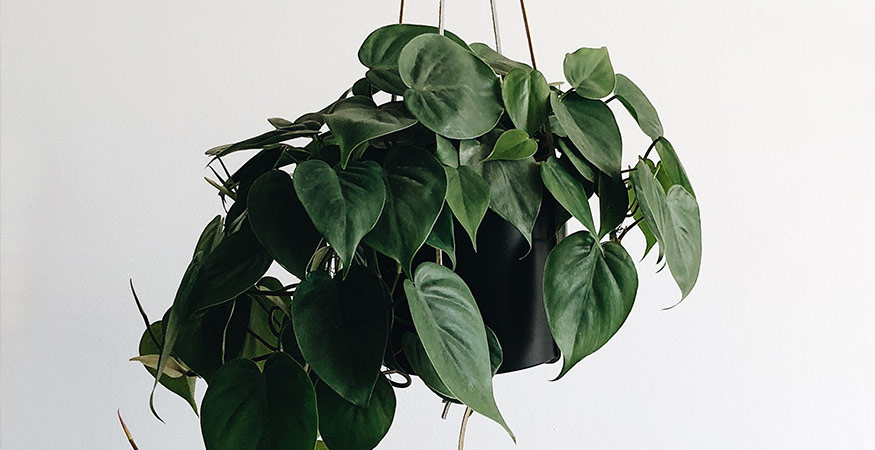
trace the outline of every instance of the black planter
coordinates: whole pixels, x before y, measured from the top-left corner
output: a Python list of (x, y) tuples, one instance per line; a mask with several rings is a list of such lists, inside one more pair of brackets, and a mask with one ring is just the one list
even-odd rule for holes
[(546, 316), (542, 287), (545, 261), (550, 251), (557, 244), (556, 235), (557, 225), (552, 205), (545, 204), (534, 227), (531, 250), (520, 232), (492, 211), (488, 211), (481, 224), (477, 236), (478, 250), (475, 254), (469, 238), (463, 228), (456, 222), (455, 231), (457, 264), (455, 270), (466, 282), (472, 291), (485, 322), (495, 333), (503, 349), (504, 359), (498, 373), (515, 371), (558, 360), (559, 353), (551, 334)]

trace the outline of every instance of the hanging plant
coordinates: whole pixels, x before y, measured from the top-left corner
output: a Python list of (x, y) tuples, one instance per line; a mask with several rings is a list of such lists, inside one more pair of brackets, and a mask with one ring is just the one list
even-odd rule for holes
[[(161, 384), (195, 407), (194, 386), (197, 377), (209, 383), (199, 411), (206, 449), (313, 449), (318, 436), (330, 450), (374, 449), (391, 426), (395, 408), (395, 389), (408, 386), (414, 374), (446, 402), (458, 402), (500, 424), (513, 436), (493, 397), (493, 375), (563, 358), (559, 378), (613, 337), (632, 309), (639, 285), (635, 265), (621, 242), (628, 232), (637, 228), (648, 242), (645, 254), (655, 245), (685, 297), (696, 282), (701, 256), (699, 211), (692, 187), (652, 105), (637, 86), (614, 70), (606, 49), (583, 48), (565, 56), (566, 91), (529, 65), (506, 58), (482, 43), (469, 45), (454, 35), (421, 25), (390, 25), (372, 32), (357, 54), (367, 71), (345, 94), (325, 108), (294, 120), (268, 119), (274, 129), (252, 138), (206, 151), (214, 162), (237, 151), (258, 150), (244, 165), (212, 182), (229, 208), (204, 228), (171, 307), (159, 322), (147, 323), (138, 358)], [(622, 137), (609, 104), (616, 99), (653, 141), (634, 167), (622, 169)], [(264, 275), (274, 261), (301, 282), (289, 283)], [(561, 239), (565, 222), (573, 216), (585, 229)], [(598, 204), (598, 224), (590, 207)]]

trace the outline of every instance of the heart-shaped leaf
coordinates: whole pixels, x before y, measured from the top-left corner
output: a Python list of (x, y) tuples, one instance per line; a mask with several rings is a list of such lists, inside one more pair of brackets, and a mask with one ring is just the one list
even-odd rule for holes
[(590, 100), (574, 95), (566, 95), (560, 100), (556, 93), (551, 93), (551, 104), (559, 122), (573, 143), (586, 159), (607, 174), (613, 177), (619, 176), (621, 167), (622, 149), (622, 142), (620, 132), (615, 119), (609, 107), (599, 100)]
[(385, 378), (380, 376), (375, 384), (373, 394), (369, 404), (365, 408), (348, 402), (336, 393), (324, 383), (319, 383), (316, 388), (316, 393), (318, 402), (319, 428), (321, 437), (331, 450), (372, 450), (383, 438), (390, 428), (395, 414), (396, 400), (393, 388)]
[(442, 166), (433, 155), (426, 151), (413, 147), (400, 147), (388, 152), (383, 163), (383, 172), (386, 188), (386, 200), (381, 216), (371, 232), (364, 239), (369, 246), (399, 262), (408, 274), (413, 272), (411, 266), (414, 255), (425, 242), (433, 227), (443, 206), (447, 191), (447, 179)]
[(249, 220), (254, 233), (269, 255), (288, 271), (300, 279), (304, 278), (308, 263), (322, 238), (307, 214), (296, 193), (292, 179), (287, 173), (279, 170), (272, 170), (259, 177), (250, 188), (247, 201)]
[(596, 233), (589, 201), (589, 196), (584, 188), (586, 181), (573, 168), (566, 158), (560, 159), (551, 155), (546, 161), (541, 164), (541, 176), (546, 187), (557, 201), (592, 233)]
[(332, 112), (324, 115), (325, 120), (337, 141), (340, 148), (341, 160), (341, 166), (345, 168), (352, 154), (367, 144), (369, 140), (388, 135), (412, 126), (416, 123), (415, 119), (400, 102), (389, 103), (377, 107), (373, 100), (367, 97), (354, 96), (338, 103)]
[(537, 163), (531, 157), (525, 160), (513, 161), (489, 161), (482, 164), (481, 169), (481, 174), (490, 187), (490, 208), (520, 231), (531, 246), (531, 235), (540, 207), (542, 199), (542, 184)]
[[(398, 61), (401, 51), (410, 40), (420, 35), (429, 33), (436, 34), (438, 29), (431, 26), (404, 24), (395, 24), (382, 27), (371, 33), (363, 43), (358, 52), (358, 57), (361, 63), (370, 69), (366, 74), (366, 78), (376, 87), (391, 94), (402, 95), (407, 88), (398, 72)], [(445, 31), (445, 35), (461, 46), (465, 46), (464, 42), (452, 33)]]
[(475, 171), (468, 166), (461, 166), (457, 169), (445, 167), (448, 186), (446, 200), (453, 213), (468, 234), (476, 251), (476, 240), (477, 230), (488, 208), (490, 199), (490, 187), (484, 179)]
[(454, 396), (475, 411), (499, 423), (514, 437), (500, 413), (494, 399), (489, 351), (485, 326), (471, 291), (460, 277), (448, 268), (432, 263), (423, 263), (417, 269), (413, 280), (405, 280), (404, 287), (415, 327), (428, 356), (440, 378)]
[(544, 300), (549, 324), (554, 338), (563, 355), (563, 367), (557, 379), (562, 377), (580, 360), (599, 349), (619, 330), (632, 308), (637, 290), (638, 282), (636, 269), (632, 260), (621, 246), (612, 242), (603, 243), (601, 252), (589, 232), (580, 231), (562, 240), (551, 252), (545, 264), (544, 287)]
[(390, 328), (389, 303), (380, 279), (374, 274), (361, 266), (352, 266), (345, 280), (338, 276), (332, 279), (326, 272), (316, 272), (298, 286), (293, 298), (292, 313), (295, 335), (302, 354), (319, 377), (346, 400), (360, 406), (367, 406), (381, 366)]
[(614, 94), (636, 121), (643, 132), (653, 140), (657, 139), (663, 135), (663, 127), (656, 111), (651, 103), (640, 89), (630, 80), (624, 75), (620, 74), (616, 74), (616, 84), (614, 88)]
[(455, 240), (453, 219), (453, 215), (450, 207), (445, 203), (439, 216), (429, 236), (426, 240), (426, 244), (434, 248), (442, 251), (448, 255), (454, 268), (455, 264)]
[(411, 40), (401, 52), (398, 62), (401, 78), (409, 88), (404, 92), (405, 104), (409, 110), (425, 127), (445, 137), (455, 139), (467, 139), (481, 136), (494, 128), (503, 111), (500, 99), (500, 89), (498, 79), (489, 66), (472, 53), (446, 37), (434, 34), (423, 34)]
[(263, 372), (249, 359), (236, 359), (226, 364), (216, 373), (205, 394), (202, 405), (201, 426), (206, 450), (313, 450), (317, 436), (317, 417), (315, 392), (309, 378), (302, 368), (290, 357), (282, 353), (276, 353), (266, 360)]
[(321, 160), (308, 160), (297, 165), (293, 179), (295, 191), (313, 223), (341, 258), (344, 267), (349, 267), (357, 247), (363, 236), (375, 226), (385, 203), (386, 191), (380, 166), (372, 161), (351, 161), (345, 169), (334, 169)]
[(482, 43), (471, 43), (470, 48), (478, 57), (489, 65), (497, 74), (504, 75), (508, 74), (512, 71), (518, 69), (528, 72), (533, 70), (531, 67), (523, 63), (512, 60), (497, 52), (487, 45)]
[(530, 158), (537, 152), (537, 142), (530, 138), (526, 132), (520, 129), (511, 129), (502, 133), (496, 142), (492, 151), (485, 160), (521, 160)]
[(665, 257), (670, 270), (682, 292), (682, 299), (686, 297), (696, 283), (701, 263), (702, 244), (701, 239), (701, 227), (699, 209), (695, 198), (680, 185), (673, 185), (666, 194), (663, 188), (655, 179), (648, 165), (642, 160), (637, 165), (631, 176), (637, 200), (644, 218), (665, 253)]
[(443, 165), (455, 168), (459, 166), (459, 152), (450, 140), (443, 137), (435, 133), (436, 143), (435, 156)]
[(517, 128), (533, 135), (547, 119), (550, 106), (550, 88), (542, 73), (536, 70), (515, 69), (508, 73), (501, 85), (503, 101), (509, 117)]
[[(154, 360), (154, 364), (147, 364), (143, 362), (144, 366), (149, 373), (154, 377), (157, 373), (156, 369), (159, 361), (160, 352), (159, 347), (163, 341), (163, 331), (161, 321), (151, 323), (149, 330), (145, 331), (141, 338), (139, 345), (139, 355), (144, 356), (152, 356)], [(197, 415), (197, 405), (194, 397), (196, 377), (192, 376), (188, 376), (183, 373), (182, 376), (174, 377), (162, 376), (159, 383), (186, 401)], [(174, 363), (174, 358), (170, 357), (165, 365), (164, 374), (167, 375), (167, 368), (174, 366), (181, 368), (178, 362)]]
[(655, 148), (660, 158), (661, 170), (671, 182), (672, 185), (680, 185), (690, 194), (695, 198), (695, 193), (691, 185), (685, 170), (678, 157), (673, 147), (669, 141), (662, 136), (655, 141)]
[(598, 99), (605, 97), (614, 90), (615, 82), (615, 76), (606, 46), (599, 48), (583, 48), (566, 55), (563, 63), (565, 76), (577, 94), (585, 98)]

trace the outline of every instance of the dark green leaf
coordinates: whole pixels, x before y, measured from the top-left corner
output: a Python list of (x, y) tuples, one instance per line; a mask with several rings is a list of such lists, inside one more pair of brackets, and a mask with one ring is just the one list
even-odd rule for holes
[(365, 408), (348, 402), (324, 383), (319, 383), (316, 388), (318, 402), (319, 428), (321, 437), (332, 450), (370, 450), (376, 447), (388, 431), (394, 418), (396, 403), (394, 391), (391, 384), (381, 375), (376, 382), (370, 403)]
[(661, 137), (656, 140), (655, 146), (656, 150), (660, 157), (661, 171), (664, 172), (673, 185), (681, 185), (685, 190), (695, 198), (695, 194), (688, 178), (686, 172), (679, 159), (672, 145), (667, 139)]
[(565, 138), (557, 139), (557, 141), (559, 148), (564, 156), (568, 158), (571, 163), (584, 178), (589, 181), (595, 183), (598, 177), (598, 169), (581, 156), (576, 148)]
[(359, 162), (355, 161), (350, 162), (346, 169), (333, 169), (327, 163), (317, 160), (309, 160), (297, 165), (293, 179), (296, 192), (314, 225), (328, 241), (340, 257), (345, 267), (349, 267), (357, 247), (363, 236), (373, 228), (380, 216), (386, 197), (386, 191), (380, 166), (372, 161)]
[(626, 185), (621, 177), (613, 178), (604, 175), (600, 175), (598, 183), (597, 191), (599, 199), (600, 222), (598, 238), (601, 238), (619, 226), (625, 219), (629, 204), (629, 200)]
[[(438, 32), (437, 28), (429, 26), (405, 24), (396, 24), (381, 27), (370, 34), (359, 49), (358, 56), (361, 63), (370, 69), (366, 74), (366, 78), (376, 87), (388, 93), (402, 95), (407, 88), (398, 73), (398, 61), (401, 51), (408, 42), (419, 35)], [(444, 33), (459, 45), (464, 47), (465, 43), (455, 35), (449, 32)]]
[(423, 263), (417, 268), (413, 282), (409, 279), (405, 280), (404, 287), (415, 327), (428, 356), (440, 378), (454, 396), (477, 412), (501, 424), (513, 438), (512, 433), (501, 415), (494, 400), (488, 343), (485, 326), (476, 303), (469, 289), (463, 280), (448, 268), (432, 263)]
[(372, 97), (376, 90), (375, 90), (370, 82), (365, 78), (361, 78), (354, 83), (351, 91), (353, 96), (357, 96)]
[(227, 236), (208, 254), (204, 256), (203, 264), (197, 277), (197, 281), (191, 294), (190, 303), (194, 311), (212, 306), (231, 300), (254, 285), (267, 270), (272, 262), (272, 258), (266, 252), (253, 233), (248, 220), (244, 220), (239, 230)]
[(565, 76), (577, 94), (585, 98), (596, 99), (606, 97), (614, 90), (615, 82), (615, 76), (606, 46), (599, 48), (582, 48), (565, 56), (564, 65)]
[(272, 130), (255, 137), (233, 144), (219, 146), (207, 150), (206, 154), (212, 156), (222, 157), (240, 150), (259, 149), (282, 142), (301, 137), (312, 136), (318, 134), (318, 128), (314, 129), (313, 121), (309, 121), (305, 123), (293, 124), (284, 128)]
[(564, 239), (552, 250), (545, 263), (544, 288), (544, 299), (549, 324), (554, 338), (563, 355), (564, 362), (562, 370), (557, 379), (562, 377), (580, 360), (599, 349), (619, 330), (632, 308), (637, 290), (638, 280), (634, 264), (624, 249), (618, 244), (611, 242), (603, 243), (601, 252), (590, 233), (580, 231)]
[(560, 160), (555, 156), (550, 156), (548, 160), (541, 164), (541, 174), (544, 184), (558, 202), (578, 220), (582, 223), (584, 227), (592, 233), (596, 232), (588, 199), (589, 197), (584, 188), (586, 181), (573, 168), (566, 158)]
[(292, 305), (292, 319), (298, 344), (304, 357), (322, 380), (347, 400), (361, 406), (367, 405), (381, 366), (390, 328), (389, 303), (379, 278), (361, 266), (352, 266), (345, 281), (339, 275), (333, 279), (325, 272), (315, 272), (297, 288)]
[(251, 227), (256, 236), (269, 255), (288, 271), (300, 279), (304, 278), (308, 264), (322, 237), (313, 224), (296, 194), (293, 180), (285, 171), (273, 170), (259, 177), (249, 190), (247, 202)]
[(383, 172), (386, 188), (386, 200), (380, 219), (364, 240), (369, 246), (399, 262), (407, 273), (412, 273), (412, 261), (415, 254), (425, 242), (433, 227), (443, 206), (447, 191), (447, 180), (443, 167), (431, 153), (414, 147), (398, 147), (387, 154), (383, 163)]
[(193, 256), (200, 252), (204, 254), (207, 254), (215, 248), (224, 236), (222, 232), (222, 217), (217, 215), (204, 229), (196, 245)]
[(412, 126), (416, 123), (416, 119), (412, 116), (401, 103), (390, 103), (377, 107), (369, 97), (352, 97), (339, 103), (330, 114), (325, 114), (324, 118), (335, 137), (340, 148), (341, 156), (341, 165), (345, 168), (352, 154), (367, 145), (369, 140), (388, 135)]
[(614, 89), (614, 94), (636, 121), (643, 132), (653, 140), (657, 139), (663, 135), (663, 127), (656, 111), (651, 103), (640, 89), (630, 80), (625, 76), (621, 74), (616, 74), (616, 85)]
[[(176, 378), (172, 378), (167, 376), (162, 376), (160, 380), (160, 384), (179, 396), (187, 402), (197, 415), (197, 405), (194, 397), (196, 377), (184, 375)], [(149, 331), (144, 332), (139, 343), (139, 356), (155, 355), (157, 358), (160, 354), (158, 345), (163, 341), (163, 331), (161, 322), (159, 321), (150, 325)], [(147, 366), (144, 367), (154, 378), (157, 373), (155, 369)], [(153, 339), (153, 335), (158, 344)]]
[(482, 164), (491, 151), (491, 147), (482, 144), (476, 140), (471, 139), (460, 141), (459, 148), (459, 155), (460, 165), (468, 166), (479, 172), (482, 172)]
[(409, 88), (404, 92), (405, 104), (412, 114), (427, 128), (443, 136), (454, 139), (467, 139), (481, 136), (495, 127), (503, 111), (501, 104), (499, 81), (488, 65), (467, 50), (446, 37), (434, 34), (424, 34), (413, 39), (403, 49), (398, 61), (401, 78)]
[(470, 48), (479, 58), (485, 62), (498, 74), (504, 75), (508, 74), (512, 71), (518, 69), (528, 72), (532, 71), (531, 67), (523, 63), (512, 60), (497, 52), (484, 43), (471, 43)]
[(436, 146), (435, 155), (442, 164), (454, 168), (459, 166), (459, 152), (450, 140), (439, 135), (435, 134), (436, 142)]
[(252, 361), (245, 359), (237, 359), (228, 363), (219, 370), (205, 393), (202, 405), (201, 426), (206, 450), (310, 450), (314, 448), (317, 436), (317, 422), (316, 399), (314, 389), (305, 371), (288, 355), (277, 353), (266, 361), (263, 372)]
[(538, 147), (537, 142), (530, 138), (525, 131), (518, 129), (513, 129), (503, 132), (496, 142), (492, 151), (485, 160), (519, 160), (528, 159), (536, 153)]
[(455, 216), (468, 234), (476, 251), (476, 242), (477, 230), (485, 214), (490, 202), (490, 187), (484, 179), (475, 171), (468, 166), (461, 166), (457, 169), (445, 167), (448, 186), (446, 200)]
[(702, 244), (701, 239), (701, 225), (698, 205), (694, 197), (679, 185), (672, 186), (667, 195), (647, 165), (642, 159), (631, 174), (636, 197), (645, 221), (665, 252), (665, 257), (671, 272), (682, 292), (682, 298), (686, 297), (696, 283), (701, 263)]
[(540, 208), (542, 197), (542, 185), (538, 166), (532, 157), (526, 160), (512, 161), (489, 161), (482, 164), (481, 174), (490, 187), (490, 208), (520, 231), (527, 241), (531, 244), (531, 233)]
[[(209, 383), (216, 372), (224, 363), (239, 356), (246, 336), (244, 325), (249, 319), (251, 303), (245, 296), (240, 296), (238, 299), (212, 307), (184, 318), (178, 326), (178, 337), (173, 348), (174, 355)], [(169, 323), (169, 311), (162, 322)]]
[(585, 99), (575, 95), (567, 95), (560, 100), (556, 93), (551, 93), (551, 104), (559, 122), (573, 143), (586, 159), (604, 172), (613, 177), (619, 176), (621, 167), (622, 147), (622, 142), (619, 129), (610, 108), (601, 101)]
[(426, 241), (429, 246), (442, 251), (448, 255), (454, 268), (455, 265), (455, 238), (452, 212), (449, 206), (445, 203), (439, 216)]
[(550, 107), (550, 89), (546, 80), (541, 72), (534, 70), (515, 69), (508, 74), (502, 83), (502, 98), (509, 117), (517, 128), (525, 131), (530, 135), (534, 135), (547, 119)]

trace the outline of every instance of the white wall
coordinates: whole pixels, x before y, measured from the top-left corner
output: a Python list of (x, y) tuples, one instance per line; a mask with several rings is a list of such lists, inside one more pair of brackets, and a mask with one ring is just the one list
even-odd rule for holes
[[(670, 312), (660, 311), (679, 297), (668, 272), (656, 276), (652, 258), (640, 265), (641, 288), (634, 311), (616, 338), (557, 383), (548, 382), (559, 370), (554, 365), (498, 378), (497, 398), (523, 449), (716, 448), (875, 448), (875, 336), (873, 332), (875, 256), (872, 171), (875, 164), (875, 43), (873, 3), (859, 0), (614, 1), (608, 2), (528, 2), (538, 61), (550, 81), (562, 79), (562, 55), (583, 46), (608, 46), (616, 69), (634, 79), (653, 100), (696, 188), (702, 208), (705, 253), (700, 282), (686, 302)], [(158, 423), (148, 412), (149, 375), (127, 359), (134, 354), (142, 327), (126, 284), (132, 276), (148, 312), (156, 319), (168, 307), (201, 226), (222, 209), (206, 182), (204, 149), (267, 130), (266, 117), (293, 117), (329, 102), (363, 73), (355, 53), (371, 29), (397, 19), (397, 2), (3, 0), (0, 99), (0, 198), (2, 202), (0, 366), (0, 445), (1, 449), (126, 448), (114, 414), (120, 407), (141, 449), (202, 449), (196, 418), (179, 399), (161, 392), (156, 401), (168, 424)], [(419, 385), (400, 394), (395, 424), (380, 449), (454, 449), (461, 410), (440, 421), (440, 402)], [(470, 41), (492, 42), (487, 1), (447, 1), (446, 26)], [(517, 2), (498, 0), (505, 53), (520, 59), (528, 57)], [(469, 427), (467, 449), (505, 449), (513, 447), (498, 426), (475, 416)], [(409, 21), (435, 23), (437, 2), (407, 1)], [(630, 158), (647, 147), (645, 139), (626, 118), (620, 121)]]

